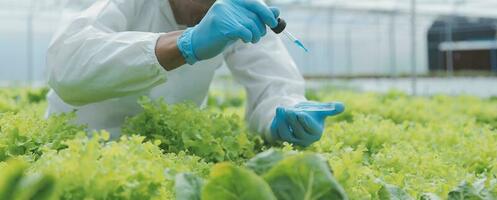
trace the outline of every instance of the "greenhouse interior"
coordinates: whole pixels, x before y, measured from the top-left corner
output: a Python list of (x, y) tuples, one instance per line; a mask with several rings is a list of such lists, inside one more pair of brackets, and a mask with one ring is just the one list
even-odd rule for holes
[(440, 200), (497, 200), (497, 0), (0, 0), (0, 54), (4, 63), (0, 67), (0, 200), (175, 200)]

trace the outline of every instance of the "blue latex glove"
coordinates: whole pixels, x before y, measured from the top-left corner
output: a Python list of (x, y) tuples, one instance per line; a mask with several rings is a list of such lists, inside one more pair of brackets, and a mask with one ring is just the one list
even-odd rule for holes
[(277, 19), (280, 13), (277, 8), (270, 8), (261, 0), (217, 0), (210, 9), (206, 15), (199, 24), (192, 28), (187, 29), (177, 41), (178, 47), (187, 63), (192, 64), (200, 60), (212, 58), (223, 52), (226, 47), (240, 39), (247, 43), (251, 42), (256, 43), (267, 33), (266, 29), (266, 25), (273, 28), (278, 25)]
[(276, 140), (285, 141), (294, 144), (306, 147), (320, 140), (322, 136), (326, 117), (341, 114), (345, 109), (344, 103), (324, 103), (306, 102), (298, 104), (294, 107), (288, 108), (278, 107), (276, 110), (276, 115), (271, 126), (271, 134)]

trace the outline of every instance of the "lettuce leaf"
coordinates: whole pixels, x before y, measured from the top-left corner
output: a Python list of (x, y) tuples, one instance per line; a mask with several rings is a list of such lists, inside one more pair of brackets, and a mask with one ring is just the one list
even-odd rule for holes
[(486, 178), (485, 178), (477, 180), (474, 184), (470, 184), (469, 182), (465, 181), (464, 181), (448, 194), (448, 200), (463, 200), (467, 199), (476, 200), (492, 200), (496, 198), (485, 188)]
[(14, 197), (13, 190), (14, 192), (18, 185), (21, 181), (28, 166), (27, 163), (17, 160), (9, 160), (11, 161), (7, 162), (6, 166), (1, 168), (0, 175), (0, 199), (13, 199)]
[(36, 199), (37, 200), (46, 200), (50, 199), (54, 194), (56, 186), (56, 182), (54, 177), (52, 176), (39, 173), (35, 173), (37, 174), (32, 174), (27, 176), (23, 178), (16, 189), (15, 194), (15, 199), (20, 200)]
[(222, 163), (214, 166), (211, 173), (210, 179), (203, 188), (202, 193), (202, 200), (277, 200), (267, 183), (253, 172), (243, 168), (227, 163)]
[(420, 196), (420, 200), (441, 200), (441, 198), (435, 194), (431, 193), (424, 193)]
[(177, 175), (176, 174), (175, 184), (176, 200), (200, 200), (201, 198), (201, 191), (203, 183), (203, 180), (199, 177), (193, 174), (189, 173), (181, 173)]
[(344, 190), (335, 179), (329, 166), (321, 157), (316, 154), (308, 153), (291, 156), (279, 162), (270, 170), (264, 175), (264, 179), (268, 182), (274, 193), (279, 200), (308, 200), (312, 199), (319, 200), (327, 200), (331, 199), (338, 200), (348, 199)]
[(412, 200), (413, 198), (409, 196), (409, 194), (397, 186), (388, 184), (384, 184), (378, 193), (379, 197), (380, 200)]
[(257, 155), (253, 158), (249, 160), (246, 164), (247, 167), (255, 172), (256, 174), (261, 175), (265, 174), (268, 171), (276, 164), (282, 160), (283, 160), (285, 156), (283, 152), (279, 150), (271, 149), (269, 150), (264, 152)]

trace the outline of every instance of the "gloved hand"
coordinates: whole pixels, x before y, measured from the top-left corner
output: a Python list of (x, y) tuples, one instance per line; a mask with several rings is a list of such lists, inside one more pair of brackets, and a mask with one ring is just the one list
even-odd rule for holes
[(299, 104), (294, 107), (288, 108), (278, 107), (276, 110), (276, 115), (271, 126), (271, 134), (276, 140), (285, 141), (294, 144), (306, 147), (320, 140), (322, 136), (326, 117), (341, 114), (345, 109), (344, 103), (325, 103), (305, 102)]
[(278, 25), (277, 19), (280, 13), (277, 8), (270, 8), (261, 0), (217, 0), (213, 5), (199, 24), (192, 28), (187, 29), (178, 40), (177, 43), (179, 49), (188, 64), (193, 64), (200, 60), (212, 58), (221, 53), (226, 47), (240, 39), (246, 43), (250, 42), (257, 43), (262, 37), (266, 35), (266, 25), (273, 28)]

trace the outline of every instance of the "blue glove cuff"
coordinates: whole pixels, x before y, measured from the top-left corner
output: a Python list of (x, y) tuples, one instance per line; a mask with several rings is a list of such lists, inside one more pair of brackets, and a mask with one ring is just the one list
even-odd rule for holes
[(192, 42), (193, 28), (187, 28), (183, 33), (177, 41), (177, 45), (179, 50), (187, 63), (191, 65), (195, 64), (199, 59), (195, 55)]

